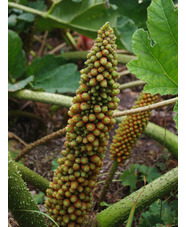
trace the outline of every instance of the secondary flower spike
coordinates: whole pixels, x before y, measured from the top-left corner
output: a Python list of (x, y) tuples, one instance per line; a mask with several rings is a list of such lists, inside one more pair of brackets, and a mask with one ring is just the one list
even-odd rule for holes
[[(148, 123), (151, 112), (152, 111), (144, 111), (142, 112), (136, 113), (129, 115), (119, 124), (119, 128), (115, 131), (117, 133), (116, 134), (113, 138), (112, 145), (111, 143), (110, 149), (111, 157), (114, 161), (116, 159), (119, 164), (123, 164), (125, 160), (130, 157), (130, 153), (134, 146), (137, 140), (141, 135)], [(152, 95), (149, 93), (141, 93), (138, 99), (135, 103), (133, 107), (133, 108), (137, 108), (146, 106), (155, 103), (157, 100), (157, 95)]]
[[(65, 144), (66, 150), (62, 151), (62, 158), (58, 158), (59, 168), (55, 171), (53, 180), (46, 192), (48, 198), (45, 202), (46, 212), (57, 222), (59, 226), (78, 227), (85, 223), (87, 218), (87, 214), (90, 210), (92, 205), (92, 191), (96, 185), (95, 181), (102, 165), (103, 156), (106, 150), (107, 140), (109, 137), (109, 132), (115, 122), (113, 116), (113, 111), (117, 108), (119, 100), (116, 96), (119, 92), (117, 80), (120, 76), (116, 71), (117, 67), (115, 37), (113, 31), (108, 22), (98, 31), (98, 36), (93, 47), (88, 55), (85, 64), (87, 67), (81, 70), (81, 76), (80, 85), (73, 100), (73, 104), (70, 108), (68, 113), (69, 117), (68, 124), (66, 128), (66, 140)], [(55, 225), (51, 221), (51, 227)]]

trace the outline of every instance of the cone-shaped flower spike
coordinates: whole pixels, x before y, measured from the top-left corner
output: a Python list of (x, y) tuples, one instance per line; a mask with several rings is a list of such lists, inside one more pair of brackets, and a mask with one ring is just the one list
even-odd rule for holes
[[(152, 111), (144, 111), (142, 112), (136, 113), (129, 115), (124, 119), (122, 123), (120, 123), (112, 142), (111, 146), (110, 147), (111, 157), (114, 161), (116, 158), (116, 161), (120, 164), (124, 163), (124, 162), (130, 155), (130, 153), (136, 143), (137, 140), (141, 135), (148, 123), (151, 112)], [(141, 94), (136, 102), (133, 107), (133, 108), (137, 108), (146, 106), (155, 103), (157, 100), (157, 95), (152, 95), (148, 93), (141, 93)]]
[(81, 70), (81, 75), (80, 86), (76, 93), (76, 95), (73, 99), (73, 103), (68, 113), (70, 118), (66, 130), (66, 140), (65, 144), (66, 150), (62, 151), (63, 158), (58, 159), (59, 166), (54, 175), (53, 181), (47, 191), (47, 199), (45, 203), (46, 211), (60, 226), (77, 227), (86, 222), (87, 214), (90, 210), (92, 205), (92, 191), (96, 185), (95, 181), (102, 165), (103, 156), (106, 149), (107, 141), (110, 131), (115, 121), (112, 116), (113, 112), (117, 107), (119, 100), (116, 96), (119, 92), (117, 80), (120, 76), (116, 71), (117, 67), (115, 37), (112, 29), (107, 22), (98, 32), (98, 36), (93, 47), (87, 56), (88, 60), (84, 64), (88, 66)]

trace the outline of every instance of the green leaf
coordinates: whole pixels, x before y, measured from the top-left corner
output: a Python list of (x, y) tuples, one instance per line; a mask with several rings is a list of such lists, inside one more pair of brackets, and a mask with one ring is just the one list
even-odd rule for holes
[(45, 91), (53, 93), (57, 92), (59, 93), (70, 92), (74, 92), (78, 89), (79, 85), (80, 75), (79, 71), (77, 71), (77, 65), (70, 63), (69, 64), (63, 65), (49, 72), (42, 76), (43, 77), (38, 80), (37, 77), (34, 84), (36, 88), (43, 88)]
[[(177, 200), (174, 200), (169, 203), (166, 200), (162, 202), (162, 208), (160, 200), (159, 200), (155, 202), (150, 206), (149, 210), (141, 214), (141, 217), (139, 218), (139, 222), (138, 226), (140, 227), (157, 226), (167, 226), (167, 224), (172, 226), (176, 226), (177, 225), (178, 209), (178, 204)], [(161, 210), (161, 218), (160, 215), (160, 208)]]
[(8, 83), (8, 91), (10, 92), (14, 92), (22, 89), (28, 84), (31, 82), (33, 82), (34, 78), (34, 76), (29, 76), (29, 77), (23, 80), (19, 81), (19, 82), (14, 84)]
[(44, 1), (42, 0), (37, 0), (39, 1), (30, 2), (29, 1), (26, 5), (30, 7), (38, 10), (42, 10), (42, 11), (46, 9), (47, 7)]
[(132, 168), (134, 168), (138, 170), (138, 171), (144, 174), (147, 173), (147, 172), (149, 168), (148, 166), (147, 168), (147, 166), (143, 164), (144, 165), (134, 164), (133, 163)]
[(33, 199), (34, 197), (35, 202), (38, 204), (43, 204), (44, 198), (45, 193), (44, 195), (44, 193), (40, 191), (38, 194), (34, 194)]
[(178, 129), (178, 101), (177, 101), (174, 107), (174, 110), (173, 111), (177, 114), (174, 116), (174, 120), (176, 123), (177, 131)]
[(114, 1), (116, 0), (111, 0), (109, 1), (111, 4), (115, 4), (117, 6), (117, 10), (121, 16), (125, 16), (131, 19), (135, 22), (136, 26), (141, 27), (146, 27), (147, 12), (146, 10), (149, 5), (151, 1), (152, 0), (148, 0), (142, 1), (140, 4), (138, 0), (128, 0), (122, 1), (124, 0), (120, 0)]
[(178, 93), (178, 43), (177, 39), (178, 27), (178, 23), (177, 10), (174, 10), (174, 6), (171, 0), (153, 0), (148, 10), (148, 16), (147, 25), (149, 33), (141, 29), (135, 32), (133, 36), (133, 52), (138, 56), (138, 60), (133, 60), (127, 64), (128, 69), (140, 79), (148, 83), (144, 86), (144, 91), (153, 94), (159, 93), (162, 95), (170, 94), (174, 95)]
[(91, 38), (95, 39), (97, 35), (97, 31), (106, 21), (110, 22), (111, 27), (116, 27), (116, 13), (109, 13), (105, 6), (105, 0), (99, 0), (91, 1), (83, 0), (79, 2), (75, 2), (71, 0), (64, 0), (62, 1), (57, 1), (49, 10), (45, 18), (38, 18), (38, 22), (37, 24), (39, 28), (43, 29), (50, 29), (51, 27), (68, 28), (76, 31), (82, 34)]
[(132, 37), (133, 33), (137, 30), (137, 28), (133, 21), (130, 19), (124, 16), (120, 16), (119, 18), (118, 16), (117, 23), (117, 30), (120, 34), (120, 40), (122, 44), (125, 48), (131, 52), (132, 52)]
[(56, 57), (53, 55), (46, 55), (43, 57), (39, 57), (34, 59), (31, 63), (27, 69), (26, 74), (27, 76), (34, 75), (36, 76), (39, 81), (40, 76), (42, 78), (43, 75), (52, 70), (53, 70), (58, 67), (62, 65), (67, 61), (63, 60), (65, 59), (60, 57)]
[(26, 68), (26, 60), (25, 53), (22, 49), (22, 42), (20, 38), (16, 32), (9, 30), (8, 33), (8, 72), (10, 76), (16, 79), (20, 77), (24, 72)]
[(79, 85), (80, 74), (78, 70), (77, 69), (77, 65), (73, 64), (74, 63), (64, 64), (65, 60), (62, 58), (56, 57), (53, 55), (46, 55), (46, 56), (42, 58), (38, 58), (34, 59), (28, 68), (26, 74), (27, 76), (32, 75), (36, 76), (35, 77), (34, 82), (34, 87), (37, 88), (41, 88), (48, 92), (54, 93), (57, 92), (63, 93), (66, 92), (74, 92), (78, 89)]
[(166, 225), (168, 222), (168, 224), (176, 226), (178, 223), (178, 200), (174, 200), (169, 203), (166, 201), (163, 202), (162, 217), (163, 220)]
[(139, 218), (139, 222), (138, 226), (141, 227), (147, 227), (152, 226), (152, 227), (156, 226), (157, 223), (159, 223), (163, 224), (163, 221), (160, 216), (160, 205), (159, 201), (157, 201), (153, 203), (150, 207), (149, 211), (147, 211), (141, 214), (141, 217)]
[(18, 3), (24, 5), (29, 1), (27, 0), (18, 0)]
[(148, 183), (152, 182), (153, 180), (161, 176), (161, 174), (159, 173), (157, 168), (155, 167), (149, 167), (145, 165), (143, 165), (135, 164), (130, 167), (137, 169), (142, 175), (141, 178), (142, 176), (142, 181), (145, 175), (145, 178)]
[(121, 179), (123, 185), (126, 186), (130, 186), (130, 192), (132, 192), (135, 188), (136, 190), (137, 174), (135, 170), (133, 169), (135, 169), (132, 165), (129, 170), (125, 170), (123, 173), (123, 174), (120, 175), (120, 179)]
[(21, 20), (27, 22), (33, 22), (35, 18), (36, 17), (32, 14), (28, 13), (24, 13), (20, 15), (16, 18), (19, 20)]
[(149, 183), (161, 176), (161, 174), (159, 173), (157, 168), (155, 167), (150, 167), (152, 168), (148, 168), (148, 170), (146, 174), (147, 174), (146, 179), (147, 182)]

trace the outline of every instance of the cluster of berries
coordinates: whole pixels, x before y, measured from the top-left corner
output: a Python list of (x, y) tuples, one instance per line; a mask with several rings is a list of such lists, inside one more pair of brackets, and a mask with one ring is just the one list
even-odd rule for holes
[(85, 63), (87, 67), (81, 70), (81, 75), (80, 86), (76, 93), (76, 95), (73, 99), (73, 104), (70, 108), (68, 113), (69, 117), (68, 124), (66, 128), (66, 140), (65, 144), (66, 150), (62, 151), (62, 158), (58, 158), (59, 168), (55, 171), (53, 180), (46, 192), (48, 198), (45, 202), (46, 212), (57, 222), (59, 226), (77, 227), (86, 222), (87, 214), (91, 208), (93, 199), (92, 192), (96, 185), (95, 181), (102, 165), (102, 160), (108, 143), (109, 133), (115, 121), (113, 117), (113, 111), (117, 108), (119, 100), (116, 96), (119, 92), (117, 80), (120, 76), (116, 71), (117, 67), (115, 37), (112, 29), (107, 22), (98, 32), (98, 37), (95, 41), (95, 43), (87, 57), (88, 59)]
[[(129, 115), (119, 124), (119, 128), (115, 131), (116, 133), (113, 139), (112, 143), (110, 147), (111, 157), (114, 160), (118, 160), (116, 161), (120, 164), (124, 163), (125, 160), (130, 157), (130, 153), (134, 146), (137, 140), (141, 135), (148, 123), (151, 112), (149, 110), (141, 112), (140, 112)], [(141, 93), (138, 99), (135, 103), (132, 109), (142, 107), (155, 103), (157, 100), (157, 95), (152, 95), (148, 93)]]

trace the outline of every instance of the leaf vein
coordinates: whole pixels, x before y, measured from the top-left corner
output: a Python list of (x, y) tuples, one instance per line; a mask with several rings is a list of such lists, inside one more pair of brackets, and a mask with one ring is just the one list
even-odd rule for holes
[(153, 54), (151, 50), (148, 46), (149, 45), (146, 45), (145, 41), (144, 44), (147, 49), (152, 57), (158, 64), (167, 77), (175, 84), (177, 85), (177, 83), (173, 80), (172, 79), (168, 74), (161, 63), (159, 61)]

